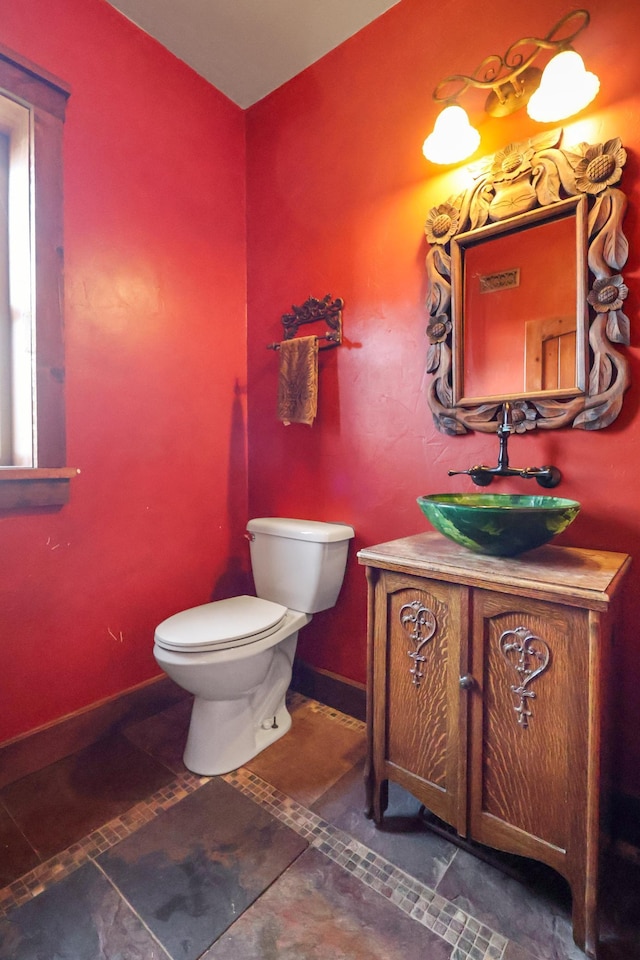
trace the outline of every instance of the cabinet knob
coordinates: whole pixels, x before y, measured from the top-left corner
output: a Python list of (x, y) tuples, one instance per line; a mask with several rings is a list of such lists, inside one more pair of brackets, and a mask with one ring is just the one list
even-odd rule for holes
[(459, 684), (462, 689), (467, 690), (473, 687), (474, 681), (473, 677), (469, 673), (459, 678)]

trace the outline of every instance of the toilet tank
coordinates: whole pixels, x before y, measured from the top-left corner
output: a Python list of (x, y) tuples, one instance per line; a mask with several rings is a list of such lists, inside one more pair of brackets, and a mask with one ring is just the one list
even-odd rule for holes
[(293, 610), (312, 614), (329, 608), (335, 605), (344, 577), (349, 541), (354, 535), (354, 529), (346, 524), (284, 518), (267, 518), (251, 519), (247, 525), (250, 543), (251, 561), (257, 596), (282, 604)]

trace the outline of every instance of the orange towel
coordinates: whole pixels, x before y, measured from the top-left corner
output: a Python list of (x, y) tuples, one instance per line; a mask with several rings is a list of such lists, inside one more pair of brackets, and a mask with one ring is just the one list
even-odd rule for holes
[(317, 412), (318, 337), (313, 336), (282, 341), (279, 348), (278, 417), (286, 426), (294, 422), (312, 425)]

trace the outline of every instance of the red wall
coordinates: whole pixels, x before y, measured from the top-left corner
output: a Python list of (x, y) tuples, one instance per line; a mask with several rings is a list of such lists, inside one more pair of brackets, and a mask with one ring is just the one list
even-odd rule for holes
[(0, 677), (0, 742), (147, 679), (159, 672), (152, 656), (153, 628), (164, 616), (239, 587), (237, 569), (244, 554), (242, 528), (246, 515), (245, 396), (246, 392), (245, 173), (244, 117), (242, 111), (101, 0), (9, 0), (3, 4), (0, 42), (66, 81), (72, 87), (65, 128), (65, 249), (68, 463), (83, 471), (72, 483), (71, 503), (59, 511), (0, 512), (0, 646), (4, 661)]
[[(420, 146), (436, 115), (430, 94), (443, 75), (473, 69), (485, 55), (531, 33), (545, 34), (567, 9), (559, 0), (522, 8), (497, 0), (480, 16), (473, 0), (452, 0), (428, 11), (423, 0), (403, 0), (375, 23), (244, 114), (101, 0), (10, 0), (3, 4), (1, 42), (60, 77), (72, 86), (65, 132), (65, 222), (68, 462), (82, 471), (63, 510), (0, 514), (1, 741), (158, 674), (150, 652), (155, 623), (177, 609), (243, 588), (246, 551), (241, 532), (248, 512), (351, 521), (358, 532), (337, 609), (318, 615), (301, 636), (301, 655), (317, 666), (364, 681), (366, 596), (363, 572), (354, 558), (358, 547), (427, 529), (414, 497), (439, 490), (473, 489), (469, 480), (447, 478), (447, 470), (490, 459), (498, 449), (486, 435), (450, 438), (435, 431), (426, 405), (425, 218), (429, 209), (460, 189), (460, 170), (442, 171), (423, 160)], [(563, 542), (628, 552), (640, 559), (640, 510), (635, 493), (640, 465), (638, 321), (640, 74), (637, 37), (640, 15), (626, 0), (593, 0), (591, 25), (576, 44), (603, 82), (599, 98), (568, 131), (564, 142), (622, 137), (630, 153), (623, 184), (631, 202), (625, 225), (632, 249), (626, 271), (633, 336), (630, 358), (632, 385), (616, 424), (596, 434), (567, 430), (513, 439), (512, 463), (558, 463), (565, 476), (559, 492), (580, 500), (584, 508)], [(313, 427), (281, 425), (275, 418), (277, 355), (264, 347), (279, 337), (281, 314), (308, 296), (343, 296), (346, 344), (321, 355), (319, 415)], [(618, 786), (640, 795), (640, 662), (634, 626), (640, 619), (640, 563), (637, 558), (627, 583), (622, 630), (616, 646)], [(485, 152), (531, 134), (533, 126), (524, 113), (505, 120), (482, 121)], [(245, 459), (245, 404), (248, 381), (248, 499)], [(500, 490), (523, 490), (515, 481), (502, 481)]]
[[(497, 441), (482, 434), (453, 439), (435, 431), (426, 402), (425, 219), (430, 208), (461, 189), (461, 170), (441, 170), (422, 159), (421, 146), (437, 112), (430, 95), (439, 80), (452, 72), (470, 72), (489, 52), (502, 51), (521, 36), (544, 35), (567, 10), (565, 1), (544, 0), (535, 7), (496, 0), (480, 14), (476, 0), (451, 0), (436, 7), (421, 0), (403, 0), (377, 21), (247, 112), (248, 252), (249, 512), (349, 521), (357, 531), (342, 595), (335, 610), (317, 615), (301, 636), (300, 656), (317, 666), (360, 682), (365, 678), (366, 595), (364, 575), (354, 556), (359, 547), (428, 529), (415, 503), (416, 496), (430, 492), (474, 489), (469, 478), (448, 478), (447, 470), (497, 458)], [(592, 21), (576, 45), (603, 83), (598, 100), (566, 131), (565, 144), (621, 136), (630, 153), (622, 184), (631, 202), (625, 225), (631, 248), (625, 276), (631, 290), (627, 304), (634, 332), (629, 356), (632, 381), (621, 416), (611, 428), (595, 433), (567, 430), (514, 437), (510, 451), (513, 465), (558, 464), (565, 477), (558, 493), (582, 501), (582, 513), (562, 539), (568, 544), (627, 552), (637, 558), (627, 581), (622, 628), (616, 648), (616, 729), (618, 786), (640, 795), (640, 654), (636, 630), (640, 617), (640, 506), (636, 494), (640, 464), (638, 320), (640, 236), (640, 100), (639, 11), (625, 0), (595, 0), (590, 6)], [(345, 345), (321, 355), (318, 417), (313, 427), (280, 425), (275, 416), (277, 357), (264, 346), (279, 337), (279, 316), (311, 295), (322, 297), (327, 293), (344, 298)], [(471, 117), (482, 124), (484, 151), (489, 153), (538, 129), (524, 111), (504, 120), (484, 120), (481, 99), (470, 98)], [(502, 481), (501, 492), (529, 492), (522, 481)]]

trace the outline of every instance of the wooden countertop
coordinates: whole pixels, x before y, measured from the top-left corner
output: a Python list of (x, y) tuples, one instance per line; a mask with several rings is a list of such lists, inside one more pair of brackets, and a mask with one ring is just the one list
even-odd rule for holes
[(513, 593), (515, 588), (524, 596), (558, 601), (595, 610), (605, 610), (616, 592), (631, 561), (627, 554), (588, 549), (548, 545), (515, 557), (493, 557), (474, 553), (433, 532), (427, 532), (365, 548), (357, 553), (359, 562), (365, 566), (400, 572), (504, 592)]

